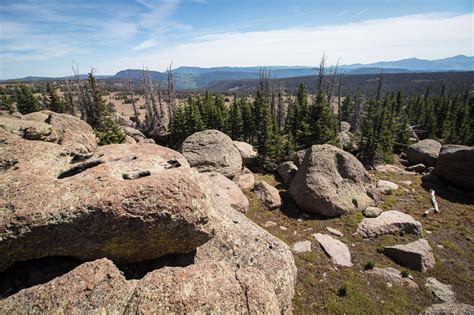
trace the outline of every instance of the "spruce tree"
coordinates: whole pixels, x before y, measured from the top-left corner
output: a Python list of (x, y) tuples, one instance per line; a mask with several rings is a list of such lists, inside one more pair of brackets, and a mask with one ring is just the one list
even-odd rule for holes
[(15, 108), (13, 104), (13, 99), (6, 93), (4, 89), (0, 87), (0, 110), (4, 110), (9, 112), (11, 115), (14, 111), (15, 113)]
[(32, 93), (30, 88), (23, 84), (20, 84), (19, 89), (17, 86), (16, 90), (16, 94), (17, 110), (22, 114), (26, 114), (37, 111), (41, 110), (41, 108), (40, 104), (38, 100)]
[(246, 97), (242, 97), (240, 100), (240, 107), (243, 125), (242, 126), (242, 139), (245, 141), (254, 144), (255, 126), (253, 116), (253, 110), (251, 105)]
[(66, 111), (66, 106), (65, 102), (63, 102), (57, 93), (54, 87), (48, 82), (46, 86), (46, 90), (48, 95), (49, 100), (48, 103), (48, 109), (55, 112), (60, 113), (65, 113)]
[(257, 159), (260, 167), (267, 170), (271, 170), (275, 168), (276, 141), (274, 133), (273, 121), (270, 110), (267, 96), (262, 91), (258, 90), (256, 96), (254, 103), (254, 119), (256, 131), (256, 144), (258, 153), (258, 157)]
[(341, 109), (341, 117), (342, 121), (344, 121), (349, 122), (351, 114), (353, 109), (352, 99), (350, 96), (346, 96), (342, 102)]
[(308, 124), (311, 128), (310, 129), (309, 136), (304, 139), (304, 144), (307, 146), (314, 144), (323, 144), (327, 143), (337, 145), (337, 133), (338, 127), (336, 118), (331, 109), (326, 97), (323, 92), (319, 92), (313, 104), (310, 108), (309, 115)]
[(185, 140), (188, 135), (187, 136), (186, 123), (186, 119), (184, 110), (181, 106), (177, 106), (173, 112), (173, 120), (172, 118), (173, 123), (170, 130), (171, 146), (175, 148), (179, 147), (180, 144)]
[(236, 98), (234, 98), (234, 100), (231, 105), (229, 121), (231, 138), (234, 140), (240, 140), (242, 135), (243, 122), (240, 107)]

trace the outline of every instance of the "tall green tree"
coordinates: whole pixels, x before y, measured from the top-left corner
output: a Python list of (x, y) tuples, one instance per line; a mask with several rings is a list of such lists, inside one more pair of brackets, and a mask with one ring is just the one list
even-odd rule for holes
[(8, 111), (11, 115), (15, 110), (15, 108), (13, 104), (13, 99), (6, 93), (4, 89), (0, 87), (0, 109), (3, 110)]
[(48, 100), (48, 109), (55, 112), (61, 113), (65, 113), (66, 111), (66, 104), (60, 97), (57, 93), (55, 88), (48, 82), (46, 86), (46, 90), (48, 95), (49, 102)]
[(341, 109), (341, 119), (344, 121), (349, 122), (351, 114), (352, 114), (353, 106), (352, 100), (351, 96), (346, 96), (342, 102)]
[(242, 136), (243, 123), (241, 111), (239, 104), (239, 102), (235, 97), (234, 100), (231, 105), (229, 121), (230, 128), (230, 132), (232, 139), (236, 140), (240, 140)]
[(37, 111), (41, 110), (41, 108), (40, 104), (38, 100), (32, 93), (31, 89), (27, 86), (23, 84), (20, 84), (20, 86), (16, 88), (16, 94), (17, 110), (22, 114), (26, 114)]

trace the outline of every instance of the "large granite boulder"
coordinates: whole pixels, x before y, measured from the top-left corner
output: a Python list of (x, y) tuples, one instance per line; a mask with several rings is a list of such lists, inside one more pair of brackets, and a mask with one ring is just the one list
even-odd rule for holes
[(73, 270), (44, 284), (28, 288), (0, 301), (0, 314), (19, 313), (31, 314), (42, 313), (91, 314), (155, 314), (174, 313), (180, 314), (191, 313), (269, 313), (275, 314), (280, 312), (277, 298), (271, 285), (262, 273), (251, 267), (235, 268), (230, 264), (222, 262), (196, 264), (184, 267), (166, 267), (149, 272), (141, 280), (127, 280), (122, 273), (110, 260), (104, 258), (99, 260), (84, 263)]
[(435, 140), (430, 139), (426, 139), (409, 146), (406, 151), (408, 163), (411, 165), (419, 164), (423, 164), (428, 167), (431, 166), (435, 166), (441, 147), (441, 143)]
[(94, 154), (85, 160), (76, 162), (77, 156), (67, 154), (74, 145), (26, 140), (0, 127), (0, 135), (2, 163), (0, 201), (0, 272), (14, 262), (49, 256), (65, 256), (85, 260), (107, 257), (119, 263), (156, 258), (171, 253), (185, 253), (193, 250), (214, 236), (214, 209), (209, 191), (202, 186), (200, 175), (188, 165), (185, 158), (177, 152), (154, 144), (132, 145), (109, 145), (98, 148)]
[(297, 273), (294, 258), (288, 245), (276, 237), (261, 228), (247, 218), (241, 213), (234, 210), (229, 206), (225, 207), (219, 206), (216, 211), (220, 220), (218, 229), (214, 238), (197, 249), (197, 253), (194, 262), (199, 264), (206, 261), (215, 262), (223, 261), (229, 263), (237, 268), (242, 268), (251, 267), (263, 273), (266, 279), (271, 285), (278, 299), (279, 308), (281, 313), (290, 313), (292, 309), (292, 301), (294, 294), (294, 287)]
[(424, 272), (431, 268), (435, 267), (435, 259), (430, 246), (428, 242), (424, 239), (420, 239), (416, 241), (408, 244), (389, 246), (384, 248), (384, 254), (391, 258), (398, 263), (404, 266), (408, 267), (412, 269), (417, 270)]
[(392, 210), (383, 212), (378, 216), (374, 218), (365, 218), (359, 223), (357, 232), (365, 238), (374, 238), (386, 234), (397, 234), (404, 233), (420, 235), (422, 231), (422, 226), (420, 222), (415, 220), (412, 216), (395, 210)]
[(234, 145), (238, 150), (241, 156), (244, 165), (247, 166), (251, 166), (255, 164), (255, 160), (257, 156), (257, 152), (252, 145), (246, 142), (240, 141), (233, 141)]
[(214, 197), (218, 204), (230, 205), (233, 209), (240, 212), (245, 213), (247, 212), (249, 206), (249, 202), (246, 196), (242, 192), (238, 185), (234, 182), (228, 178), (221, 174), (216, 172), (207, 172), (201, 174), (207, 177), (212, 184), (212, 193)]
[(451, 183), (462, 190), (470, 191), (474, 191), (474, 146), (447, 145), (442, 147), (440, 152), (434, 172), (434, 174)]
[(371, 178), (360, 162), (351, 154), (331, 145), (314, 145), (306, 151), (305, 157), (296, 174), (290, 186), (289, 191), (295, 202), (303, 211), (322, 215), (332, 217), (347, 213), (355, 209), (363, 210), (374, 202), (371, 197), (373, 193), (373, 183)]
[(187, 138), (182, 145), (181, 150), (191, 166), (196, 168), (200, 172), (208, 172), (215, 171), (220, 173), (227, 177), (231, 178), (242, 171), (242, 159), (239, 151), (234, 144), (230, 137), (223, 133), (217, 130), (205, 130), (207, 131), (197, 132)]

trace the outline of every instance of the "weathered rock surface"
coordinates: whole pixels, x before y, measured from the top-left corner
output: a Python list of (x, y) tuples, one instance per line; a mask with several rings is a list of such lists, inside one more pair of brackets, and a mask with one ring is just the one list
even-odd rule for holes
[(357, 149), (357, 146), (354, 141), (354, 136), (351, 132), (347, 131), (341, 131), (338, 135), (338, 139), (341, 146), (344, 150), (352, 152), (353, 151)]
[(278, 299), (280, 312), (284, 313), (291, 312), (297, 270), (291, 250), (284, 242), (262, 229), (242, 214), (229, 207), (217, 207), (216, 211), (220, 220), (218, 229), (215, 237), (197, 249), (197, 253), (195, 259), (195, 263), (200, 263), (204, 261), (218, 262), (223, 261), (229, 263), (237, 268), (253, 267), (263, 273), (268, 281), (271, 285)]
[(181, 150), (191, 166), (196, 168), (200, 172), (208, 172), (215, 171), (220, 173), (227, 177), (233, 177), (242, 171), (242, 159), (239, 151), (235, 146), (230, 137), (217, 130), (205, 130), (207, 131), (197, 132), (190, 136), (183, 142)]
[(383, 211), (383, 210), (377, 207), (374, 207), (370, 206), (363, 210), (363, 215), (368, 218), (375, 218), (379, 216)]
[(306, 151), (306, 155), (293, 180), (290, 186), (289, 191), (295, 202), (303, 211), (332, 217), (346, 213), (354, 209), (364, 209), (373, 203), (373, 199), (368, 195), (373, 193), (372, 180), (362, 165), (354, 156), (349, 153), (330, 145), (314, 145)]
[(292, 250), (297, 253), (311, 252), (311, 241), (307, 240), (304, 241), (301, 241), (297, 242), (292, 245)]
[(257, 152), (253, 147), (252, 145), (246, 142), (240, 141), (233, 141), (234, 146), (237, 148), (241, 156), (244, 165), (247, 166), (251, 166), (255, 164), (255, 160), (257, 156)]
[(395, 165), (389, 164), (380, 164), (382, 165), (378, 165), (375, 167), (376, 171), (383, 173), (390, 173), (407, 174), (411, 174), (411, 173), (406, 171), (399, 167)]
[(148, 273), (141, 280), (126, 280), (118, 268), (106, 258), (85, 263), (68, 273), (42, 285), (31, 287), (0, 301), (0, 312), (5, 313), (86, 313), (90, 314), (109, 313), (115, 314), (174, 313), (257, 313), (278, 313), (279, 309), (277, 297), (270, 284), (263, 274), (254, 268), (248, 267), (236, 269), (227, 263), (221, 262), (197, 264), (185, 267), (166, 267)]
[(383, 278), (387, 281), (390, 281), (400, 286), (409, 288), (414, 289), (418, 289), (419, 287), (417, 283), (412, 280), (411, 279), (402, 277), (400, 272), (396, 269), (390, 267), (384, 268), (379, 268), (375, 267), (374, 269), (364, 271), (368, 274), (374, 275)]
[(455, 302), (456, 298), (455, 299), (455, 294), (453, 290), (451, 285), (445, 284), (432, 277), (427, 277), (425, 285), (428, 289), (433, 295), (435, 297), (440, 301), (444, 303), (446, 303), (451, 302), (449, 303)]
[(393, 234), (406, 233), (420, 235), (422, 231), (422, 225), (411, 216), (401, 212), (393, 210), (382, 212), (377, 218), (364, 218), (360, 223), (358, 227), (357, 232), (365, 238), (374, 238), (386, 234)]
[(441, 147), (441, 143), (435, 140), (430, 139), (426, 139), (409, 146), (406, 151), (407, 155), (407, 159), (410, 165), (423, 164), (428, 167), (429, 166), (435, 166)]
[(331, 236), (326, 234), (318, 233), (313, 234), (313, 236), (319, 243), (324, 251), (332, 260), (335, 264), (348, 267), (352, 267), (351, 256), (350, 251), (346, 244), (339, 240), (335, 239)]
[(184, 268), (174, 268), (166, 267), (148, 274), (138, 282), (137, 286), (132, 295), (127, 307), (127, 314), (164, 314), (168, 313), (181, 314), (199, 313), (203, 314), (216, 313), (278, 313), (279, 309), (277, 297), (270, 284), (263, 274), (254, 268), (250, 267), (244, 267), (236, 270), (226, 262), (213, 262), (192, 265)]
[(220, 204), (229, 205), (235, 210), (243, 213), (247, 212), (249, 206), (249, 202), (246, 196), (242, 192), (238, 185), (234, 182), (228, 178), (221, 174), (216, 172), (206, 172), (201, 175), (206, 176), (213, 185), (212, 193), (219, 206)]
[(399, 189), (397, 184), (387, 180), (378, 180), (377, 183), (377, 187), (381, 193), (388, 193), (391, 191)]
[(474, 307), (468, 304), (456, 303), (443, 303), (439, 304), (435, 304), (425, 309), (421, 314), (424, 315), (470, 315), (474, 314)]
[(466, 191), (474, 191), (474, 146), (462, 146), (448, 145), (442, 147), (434, 172), (434, 174), (453, 184), (454, 185), (459, 188)]
[(351, 126), (349, 122), (343, 121), (341, 121), (341, 131), (350, 131)]
[(241, 173), (238, 174), (234, 176), (233, 181), (239, 186), (241, 190), (249, 190), (253, 189), (255, 182), (255, 177), (253, 173), (248, 169), (244, 167), (244, 168)]
[(298, 169), (295, 164), (291, 161), (287, 161), (282, 163), (278, 165), (277, 170), (277, 172), (285, 185), (289, 186), (291, 183)]
[(65, 154), (75, 155), (80, 156), (89, 154), (94, 151), (97, 145), (95, 135), (91, 127), (83, 121), (70, 115), (57, 113), (45, 110), (44, 111), (36, 112), (25, 115), (20, 119), (11, 115), (7, 116), (0, 116), (0, 128), (4, 129), (5, 131), (18, 136), (27, 140), (34, 140), (50, 142), (60, 144)]
[(25, 314), (60, 313), (71, 314), (78, 313), (97, 314), (105, 312), (121, 314), (126, 311), (128, 301), (136, 285), (135, 281), (127, 281), (120, 271), (110, 260), (104, 258), (91, 262), (86, 262), (68, 273), (44, 284), (31, 287), (0, 301), (0, 314)]
[[(203, 244), (214, 235), (213, 208), (210, 195), (201, 188), (201, 178), (198, 173), (190, 168), (182, 155), (172, 150), (152, 144), (134, 145), (109, 145), (98, 148), (93, 156), (83, 162), (75, 162), (77, 155), (69, 155), (70, 148), (78, 148), (73, 143), (61, 145), (42, 141), (29, 141), (0, 128), (1, 157), (15, 162), (13, 167), (5, 168), (0, 175), (2, 186), (0, 201), (0, 270), (4, 270), (13, 262), (48, 256), (66, 256), (86, 260), (107, 257), (117, 262), (128, 262), (154, 258), (171, 253), (186, 253)], [(82, 138), (78, 129), (72, 138)], [(65, 135), (72, 132), (67, 128)]]
[(435, 260), (433, 255), (432, 250), (428, 242), (424, 239), (420, 239), (416, 241), (405, 245), (398, 245), (386, 247), (384, 249), (384, 254), (386, 255), (401, 265), (408, 267), (412, 269), (417, 270), (424, 272), (431, 268), (433, 268), (435, 264)]
[(281, 198), (277, 189), (264, 181), (257, 181), (254, 186), (254, 191), (257, 196), (268, 210), (272, 210), (277, 208), (281, 206)]

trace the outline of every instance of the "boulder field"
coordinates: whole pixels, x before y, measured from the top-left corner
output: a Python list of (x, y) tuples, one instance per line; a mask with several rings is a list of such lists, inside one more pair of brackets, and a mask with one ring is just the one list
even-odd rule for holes
[[(109, 145), (97, 147), (94, 133), (86, 123), (72, 116), (44, 111), (19, 117), (0, 116), (0, 182), (0, 271), (6, 273), (18, 263), (35, 264), (36, 259), (63, 257), (78, 261), (77, 267), (46, 281), (19, 291), (11, 291), (0, 300), (0, 313), (36, 313), (40, 312), (93, 313), (291, 313), (296, 273), (294, 258), (288, 245), (256, 225), (238, 211), (244, 212), (249, 203), (236, 184), (223, 176), (232, 177), (242, 172), (242, 160), (240, 154), (231, 141), (229, 147), (217, 154), (214, 149), (220, 147), (219, 143), (207, 137), (211, 162), (204, 166), (199, 160), (207, 154), (196, 154), (194, 144), (200, 141), (190, 141), (182, 147), (185, 155), (145, 140), (134, 144)], [(170, 255), (192, 255), (191, 261), (183, 266), (163, 266), (153, 268), (137, 278), (129, 278), (118, 268), (164, 258)], [(216, 171), (221, 174), (201, 174), (196, 171)], [(218, 134), (217, 138), (225, 142), (230, 140)], [(216, 155), (222, 157), (212, 162)]]

